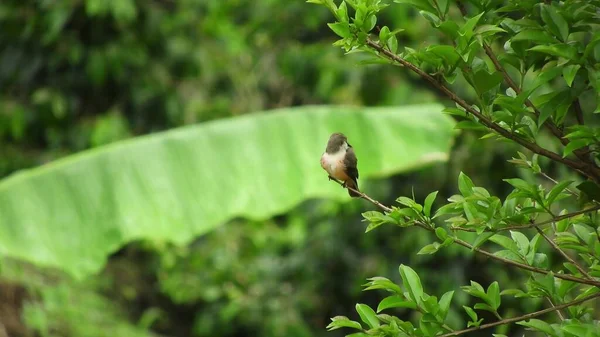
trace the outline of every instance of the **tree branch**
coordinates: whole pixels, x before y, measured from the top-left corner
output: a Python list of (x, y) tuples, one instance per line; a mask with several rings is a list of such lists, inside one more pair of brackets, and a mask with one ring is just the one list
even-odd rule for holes
[[(522, 91), (520, 87), (514, 82), (505, 69), (500, 63), (490, 46), (487, 43), (483, 42), (483, 47), (486, 53), (494, 65), (497, 71), (501, 73), (508, 86), (514, 90), (517, 94), (521, 94)], [(549, 119), (545, 121), (544, 125), (565, 147), (570, 141), (566, 138), (564, 138), (564, 133)], [(594, 165), (585, 154), (586, 150), (584, 149), (578, 149), (573, 152), (578, 158), (590, 164)], [(525, 104), (533, 110), (535, 116), (539, 117), (541, 113), (527, 97)], [(575, 106), (577, 118), (580, 124), (583, 124), (583, 116), (580, 107)], [(467, 15), (466, 9), (461, 1), (456, 1), (463, 17)]]
[(582, 267), (563, 250), (550, 238), (545, 234), (539, 226), (535, 226), (535, 228), (542, 237), (556, 250), (568, 261), (573, 264), (576, 268), (586, 279), (593, 280), (593, 277), (588, 274)]
[(591, 300), (595, 298), (600, 297), (600, 293), (596, 293), (586, 297), (542, 310), (527, 314), (512, 318), (504, 319), (496, 322), (485, 324), (479, 326), (444, 334), (437, 337), (445, 337), (456, 336), (475, 331), (491, 328), (496, 326), (508, 324), (526, 320), (559, 310), (585, 302)]
[(474, 108), (435, 78), (409, 62), (370, 39), (367, 39), (366, 45), (372, 48), (382, 54), (389, 59), (404, 66), (422, 77), (468, 112), (477, 117), (480, 123), (504, 137), (512, 140), (533, 152), (564, 164), (579, 172), (595, 181), (600, 181), (600, 169), (590, 166), (586, 163), (565, 158), (558, 154), (541, 147), (537, 143), (532, 143), (520, 137), (508, 130), (495, 123)]
[[(551, 271), (535, 267), (515, 261), (500, 257), (482, 249), (475, 247), (471, 244), (458, 238), (454, 237), (454, 242), (462, 246), (470, 249), (497, 261), (523, 269), (545, 275), (549, 274)], [(360, 195), (360, 197), (368, 201), (388, 213), (393, 211), (393, 209), (384, 205), (362, 192), (347, 186), (342, 182), (334, 178), (329, 178), (341, 186)], [(586, 284), (600, 287), (600, 282), (593, 279), (588, 280), (576, 277), (566, 274), (553, 274), (554, 277), (582, 284)], [(415, 224), (420, 227), (432, 232), (435, 231), (432, 227), (419, 221), (415, 221)]]
[[(554, 217), (552, 219), (540, 222), (523, 225), (508, 226), (503, 228), (493, 229), (486, 230), (486, 232), (499, 232), (511, 230), (519, 230), (526, 229), (549, 224), (562, 220), (573, 217), (590, 212), (596, 211), (600, 210), (600, 205), (598, 205), (593, 207), (585, 209), (562, 215)], [(451, 230), (454, 230), (468, 232), (476, 232), (476, 230), (471, 228), (454, 227), (450, 227)]]

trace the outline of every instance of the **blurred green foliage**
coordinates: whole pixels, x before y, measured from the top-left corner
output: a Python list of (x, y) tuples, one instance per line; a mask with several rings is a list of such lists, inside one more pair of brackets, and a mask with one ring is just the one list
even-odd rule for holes
[[(337, 39), (326, 26), (331, 13), (301, 1), (275, 0), (45, 0), (27, 1), (6, 0), (0, 1), (0, 122), (0, 177), (79, 151), (134, 136), (205, 121), (279, 107), (312, 104), (389, 105), (429, 102), (436, 98), (421, 81), (389, 66), (356, 66), (361, 56), (346, 56), (330, 44)], [(356, 302), (375, 304), (380, 295), (361, 292), (361, 285), (372, 275), (396, 275), (400, 262), (417, 267), (426, 286), (442, 294), (469, 279), (508, 282), (511, 276), (503, 267), (470, 258), (468, 253), (452, 248), (443, 256), (414, 256), (417, 248), (432, 240), (419, 232), (383, 228), (366, 236), (359, 214), (370, 206), (359, 201), (342, 205), (334, 202), (312, 201), (268, 222), (233, 221), (187, 247), (174, 247), (155, 242), (137, 242), (116, 253), (100, 275), (78, 284), (62, 276), (2, 260), (2, 276), (25, 287), (27, 295), (14, 302), (23, 305), (15, 313), (0, 306), (0, 319), (11, 336), (134, 336), (155, 334), (169, 336), (341, 336), (341, 332), (324, 332), (332, 315), (350, 311)], [(459, 140), (450, 164), (436, 166), (414, 174), (375, 183), (373, 196), (388, 204), (399, 194), (424, 198), (426, 191), (439, 190), (442, 196), (452, 195), (458, 170), (464, 170), (479, 184), (499, 193), (506, 192), (496, 173), (514, 170), (498, 157), (515, 148), (492, 148), (469, 134)], [(428, 23), (408, 7), (393, 6), (380, 19), (382, 23), (402, 22), (407, 29), (400, 34), (403, 43), (418, 45), (439, 37), (421, 35)], [(0, 285), (0, 293), (11, 291)]]

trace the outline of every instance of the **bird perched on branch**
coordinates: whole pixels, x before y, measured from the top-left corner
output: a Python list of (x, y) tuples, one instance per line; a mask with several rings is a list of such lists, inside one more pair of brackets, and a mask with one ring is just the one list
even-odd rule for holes
[[(343, 133), (333, 133), (329, 138), (325, 152), (322, 154), (320, 163), (323, 169), (328, 172), (330, 178), (334, 178), (343, 182), (343, 186), (349, 188), (359, 191), (357, 182), (359, 175), (357, 167), (357, 159), (352, 146), (348, 143), (347, 138)], [(360, 197), (361, 195), (349, 189), (348, 192), (351, 197)]]

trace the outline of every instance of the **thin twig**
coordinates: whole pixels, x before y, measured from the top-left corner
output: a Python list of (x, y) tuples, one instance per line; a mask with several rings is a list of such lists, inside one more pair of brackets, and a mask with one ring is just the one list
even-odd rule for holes
[(593, 280), (592, 276), (589, 275), (582, 266), (581, 266), (573, 259), (563, 250), (550, 238), (547, 236), (539, 226), (535, 226), (535, 228), (542, 237), (557, 251), (567, 260), (574, 265), (579, 272), (586, 278), (590, 280)]
[[(545, 275), (549, 274), (550, 271), (532, 266), (508, 259), (497, 256), (489, 252), (474, 246), (471, 244), (458, 238), (454, 237), (454, 242), (464, 247), (468, 248), (497, 261), (523, 269)], [(334, 178), (329, 178), (347, 189), (360, 195), (360, 197), (370, 202), (386, 212), (392, 212), (393, 209), (384, 205), (362, 192), (348, 186)], [(566, 274), (553, 274), (554, 277), (582, 284), (586, 284), (600, 287), (600, 281), (583, 279)], [(434, 231), (434, 228), (426, 224), (419, 221), (415, 221), (416, 225), (429, 231)]]
[(496, 322), (485, 324), (479, 326), (444, 334), (437, 337), (445, 337), (456, 336), (475, 331), (491, 328), (496, 326), (508, 324), (526, 320), (543, 315), (548, 313), (566, 308), (591, 300), (595, 298), (600, 297), (600, 293), (596, 293), (580, 299), (571, 301), (560, 305), (527, 314), (512, 318), (504, 319)]
[(334, 181), (340, 185), (341, 186), (355, 193), (360, 195), (361, 198), (366, 200), (370, 202), (384, 211), (388, 213), (392, 212), (394, 210), (391, 208), (386, 206), (362, 192), (358, 190), (345, 185), (344, 183), (332, 177), (329, 177), (329, 179)]
[(584, 121), (583, 112), (580, 104), (579, 99), (575, 99), (573, 103), (573, 106), (574, 108), (577, 121), (580, 125), (584, 125)]
[[(534, 272), (541, 274), (546, 275), (550, 273), (550, 271), (525, 264), (508, 259), (497, 256), (492, 253), (476, 247), (465, 241), (461, 240), (457, 238), (454, 238), (454, 242), (488, 257), (506, 264), (510, 265), (526, 270)], [(553, 274), (554, 277), (578, 283), (596, 286), (596, 287), (600, 287), (600, 281), (590, 280), (584, 279), (566, 274)]]
[[(559, 311), (557, 308), (556, 313), (557, 315), (561, 321), (564, 321), (565, 319), (563, 314), (560, 309)], [(546, 298), (552, 308), (555, 308), (555, 306), (553, 302), (549, 296), (547, 295), (546, 294)]]
[(512, 140), (533, 152), (564, 164), (579, 172), (595, 181), (600, 181), (600, 169), (584, 162), (576, 161), (568, 158), (564, 158), (560, 155), (544, 148), (535, 143), (530, 142), (494, 122), (474, 108), (439, 81), (413, 64), (409, 62), (370, 39), (367, 39), (366, 45), (384, 55), (389, 59), (400, 64), (414, 72), (426, 80), (468, 112), (477, 118), (480, 123), (493, 130), (505, 138)]
[[(562, 215), (554, 217), (552, 219), (536, 223), (521, 225), (508, 226), (506, 227), (486, 230), (486, 232), (499, 232), (511, 230), (518, 230), (532, 228), (537, 226), (541, 226), (553, 223), (562, 220), (573, 217), (590, 212), (596, 211), (600, 210), (600, 205), (585, 209)], [(476, 232), (476, 230), (471, 228), (454, 227), (450, 227), (451, 230), (454, 230), (468, 232)]]

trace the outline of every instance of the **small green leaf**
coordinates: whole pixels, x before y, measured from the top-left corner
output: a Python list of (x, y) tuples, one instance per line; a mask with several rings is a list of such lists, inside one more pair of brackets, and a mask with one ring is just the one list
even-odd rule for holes
[(434, 191), (436, 192), (431, 192), (426, 198), (424, 202), (423, 212), (425, 216), (429, 217), (431, 212), (431, 208), (434, 201), (438, 193), (438, 191)]
[(562, 70), (563, 77), (565, 80), (568, 86), (571, 87), (574, 79), (577, 73), (580, 68), (580, 65), (568, 65), (570, 66), (565, 66)]
[(460, 31), (460, 35), (465, 36), (469, 39), (472, 37), (474, 28), (480, 19), (485, 13), (486, 12), (482, 12), (482, 13), (467, 20), (467, 22), (462, 26)]
[(394, 283), (390, 280), (384, 277), (373, 277), (368, 279), (369, 281), (368, 283), (363, 286), (366, 286), (364, 290), (368, 290), (381, 289), (396, 293), (397, 294), (401, 294), (402, 290), (398, 285)]
[(399, 268), (399, 271), (402, 278), (404, 287), (408, 291), (410, 298), (416, 303), (421, 303), (421, 298), (423, 294), (423, 288), (419, 277), (417, 273), (413, 269), (408, 266), (402, 264)]
[(499, 285), (497, 281), (494, 281), (493, 283), (488, 286), (487, 292), (488, 298), (490, 302), (490, 306), (496, 311), (499, 307), (501, 303), (500, 291), (499, 290)]
[(532, 186), (530, 184), (523, 180), (518, 178), (513, 178), (511, 179), (503, 179), (503, 180), (511, 185), (515, 188), (522, 191), (528, 191), (528, 192), (532, 190)]
[(443, 59), (448, 66), (453, 66), (461, 59), (455, 48), (451, 46), (447, 45), (434, 45), (426, 49), (427, 52), (430, 52)]
[(346, 2), (342, 1), (339, 7), (336, 12), (338, 20), (342, 22), (349, 22), (348, 10), (347, 9)]
[(481, 95), (499, 86), (503, 79), (502, 73), (496, 72), (490, 73), (486, 70), (480, 70), (475, 73), (473, 77), (474, 83), (474, 89)]
[[(520, 232), (514, 231), (510, 231), (511, 236), (514, 241), (517, 245), (519, 252), (524, 256), (528, 254), (529, 250), (529, 240), (525, 235)], [(503, 247), (507, 249), (509, 248), (507, 247)]]
[(591, 233), (593, 230), (585, 225), (581, 224), (573, 224), (573, 228), (578, 237), (586, 244), (588, 244), (591, 237)]
[(386, 43), (391, 34), (389, 28), (386, 26), (385, 26), (381, 28), (379, 35), (380, 42), (384, 44)]
[(554, 6), (548, 5), (542, 5), (541, 15), (543, 20), (549, 28), (553, 34), (554, 34), (558, 37), (563, 41), (567, 41), (569, 33), (569, 29), (568, 24), (564, 18), (561, 14), (557, 12)]
[(330, 331), (346, 327), (355, 329), (362, 330), (362, 327), (360, 323), (355, 321), (349, 320), (347, 317), (343, 316), (336, 316), (330, 319), (333, 321), (325, 328), (329, 331)]
[(531, 41), (537, 43), (555, 43), (558, 41), (555, 39), (545, 31), (536, 29), (524, 29), (515, 35), (510, 41)]
[(577, 140), (570, 141), (565, 147), (563, 151), (563, 158), (564, 158), (569, 155), (574, 151), (588, 145), (590, 141), (587, 139), (575, 139)]
[(490, 238), (490, 241), (496, 243), (506, 249), (517, 254), (519, 252), (517, 244), (511, 239), (503, 235), (498, 234)]
[(416, 303), (412, 301), (406, 301), (403, 297), (396, 295), (390, 296), (383, 299), (379, 304), (377, 309), (377, 313), (378, 313), (386, 309), (392, 308), (396, 308), (400, 307), (403, 308), (416, 309)]
[(553, 45), (538, 45), (528, 49), (530, 51), (534, 51), (543, 53), (554, 56), (562, 57), (566, 59), (576, 59), (577, 52), (576, 48), (566, 44), (555, 44)]
[(583, 192), (584, 193), (592, 200), (600, 201), (600, 186), (590, 181), (585, 181), (583, 182), (577, 186), (577, 189)]
[(439, 301), (439, 313), (442, 322), (446, 319), (450, 306), (452, 298), (453, 298), (454, 291), (449, 291), (442, 295), (442, 296)]
[(486, 25), (482, 25), (475, 30), (475, 33), (484, 37), (496, 35), (494, 34), (501, 32), (505, 32), (507, 31), (495, 25), (491, 25), (487, 24)]
[(441, 240), (445, 240), (448, 236), (447, 231), (442, 227), (438, 227), (435, 229), (435, 233), (437, 237)]
[(412, 5), (412, 6), (417, 8), (431, 13), (435, 13), (436, 11), (434, 7), (432, 6), (428, 0), (394, 0), (395, 3), (406, 4)]
[(463, 306), (464, 309), (467, 313), (473, 322), (477, 321), (478, 316), (477, 315), (475, 311), (471, 308), (467, 306)]
[(435, 243), (429, 244), (420, 249), (417, 255), (420, 255), (433, 254), (437, 252), (441, 246), (438, 242), (433, 242)]
[(549, 324), (543, 321), (536, 319), (531, 319), (527, 322), (523, 321), (519, 322), (517, 322), (517, 324), (528, 327), (535, 330), (543, 332), (552, 336), (557, 335)]
[(368, 305), (359, 303), (357, 304), (356, 305), (356, 310), (361, 318), (361, 320), (371, 328), (375, 328), (380, 326), (380, 323), (375, 312)]
[(489, 232), (485, 232), (477, 236), (473, 244), (473, 249), (474, 249), (480, 246), (485, 242), (491, 237), (495, 235), (495, 233)]
[(335, 23), (329, 23), (327, 24), (334, 33), (343, 38), (346, 38), (351, 37), (349, 26), (348, 22), (337, 22)]
[(561, 181), (560, 183), (553, 187), (546, 198), (546, 206), (551, 206), (554, 201), (559, 195), (562, 192), (567, 188), (568, 188), (572, 181), (568, 180), (564, 181)]
[(468, 197), (466, 196), (471, 196), (473, 193), (472, 188), (473, 190), (474, 185), (471, 179), (465, 174), (461, 171), (458, 178), (458, 186), (460, 191), (463, 196)]
[(388, 48), (392, 53), (396, 53), (398, 48), (398, 43), (397, 39), (395, 35), (391, 35), (389, 39), (387, 40), (387, 44), (386, 44)]

